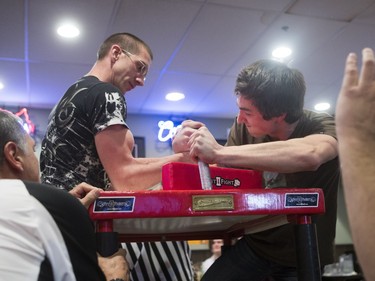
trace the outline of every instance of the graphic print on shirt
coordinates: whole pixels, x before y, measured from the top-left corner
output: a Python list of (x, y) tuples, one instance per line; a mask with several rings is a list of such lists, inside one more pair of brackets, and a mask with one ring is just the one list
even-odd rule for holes
[(95, 141), (94, 137), (96, 133), (105, 129), (109, 126), (119, 124), (127, 126), (125, 122), (126, 110), (126, 105), (124, 97), (118, 92), (105, 90), (116, 90), (113, 87), (109, 89), (103, 86), (107, 84), (96, 81), (89, 81), (94, 77), (85, 77), (72, 86), (51, 113), (52, 118), (50, 117), (46, 136), (42, 144), (41, 163), (42, 181), (46, 183), (52, 184), (60, 188), (70, 189), (76, 185), (84, 181), (90, 184), (106, 189), (110, 187), (110, 181), (100, 161), (95, 145)]

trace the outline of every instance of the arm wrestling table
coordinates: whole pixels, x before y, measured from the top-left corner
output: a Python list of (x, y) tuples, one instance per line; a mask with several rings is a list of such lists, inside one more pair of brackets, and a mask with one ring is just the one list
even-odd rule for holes
[(89, 209), (91, 219), (95, 221), (98, 238), (98, 251), (103, 255), (111, 255), (118, 247), (118, 242), (157, 241), (180, 240), (223, 239), (227, 245), (234, 238), (289, 223), (294, 223), (297, 246), (297, 267), (299, 281), (321, 281), (321, 275), (315, 228), (310, 217), (315, 214), (323, 214), (325, 210), (323, 190), (316, 188), (303, 189), (275, 188), (273, 189), (237, 189), (215, 190), (166, 190), (131, 192), (103, 192)]

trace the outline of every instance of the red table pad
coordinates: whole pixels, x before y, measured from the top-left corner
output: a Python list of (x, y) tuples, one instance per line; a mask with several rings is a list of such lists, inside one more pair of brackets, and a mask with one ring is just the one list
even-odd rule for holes
[[(243, 189), (262, 188), (262, 173), (254, 170), (229, 168), (211, 166), (209, 167), (212, 184), (212, 189)], [(162, 168), (162, 185), (164, 190), (192, 190), (190, 189), (198, 190), (202, 188), (198, 165), (185, 163), (172, 162), (164, 165)]]

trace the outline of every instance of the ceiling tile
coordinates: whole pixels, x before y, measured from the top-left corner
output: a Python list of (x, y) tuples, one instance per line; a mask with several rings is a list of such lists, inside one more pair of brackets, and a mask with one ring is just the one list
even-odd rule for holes
[(354, 1), (350, 0), (313, 0), (315, 1), (307, 0), (297, 0), (291, 7), (287, 12), (291, 14), (309, 17), (323, 18), (326, 19), (349, 22), (364, 11), (371, 5), (373, 4), (374, 0), (358, 0)]

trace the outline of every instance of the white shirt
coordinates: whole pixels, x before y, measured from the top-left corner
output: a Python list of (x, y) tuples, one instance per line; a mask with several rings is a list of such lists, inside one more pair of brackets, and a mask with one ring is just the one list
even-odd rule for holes
[(206, 259), (206, 260), (202, 262), (201, 269), (202, 274), (204, 274), (208, 269), (215, 261), (216, 260), (215, 256), (212, 256)]
[(38, 280), (41, 264), (47, 256), (51, 264), (55, 281), (74, 281), (76, 280), (68, 253), (62, 236), (54, 220), (48, 212), (39, 201), (29, 194), (23, 182), (19, 180), (0, 180), (0, 276), (0, 280)]

